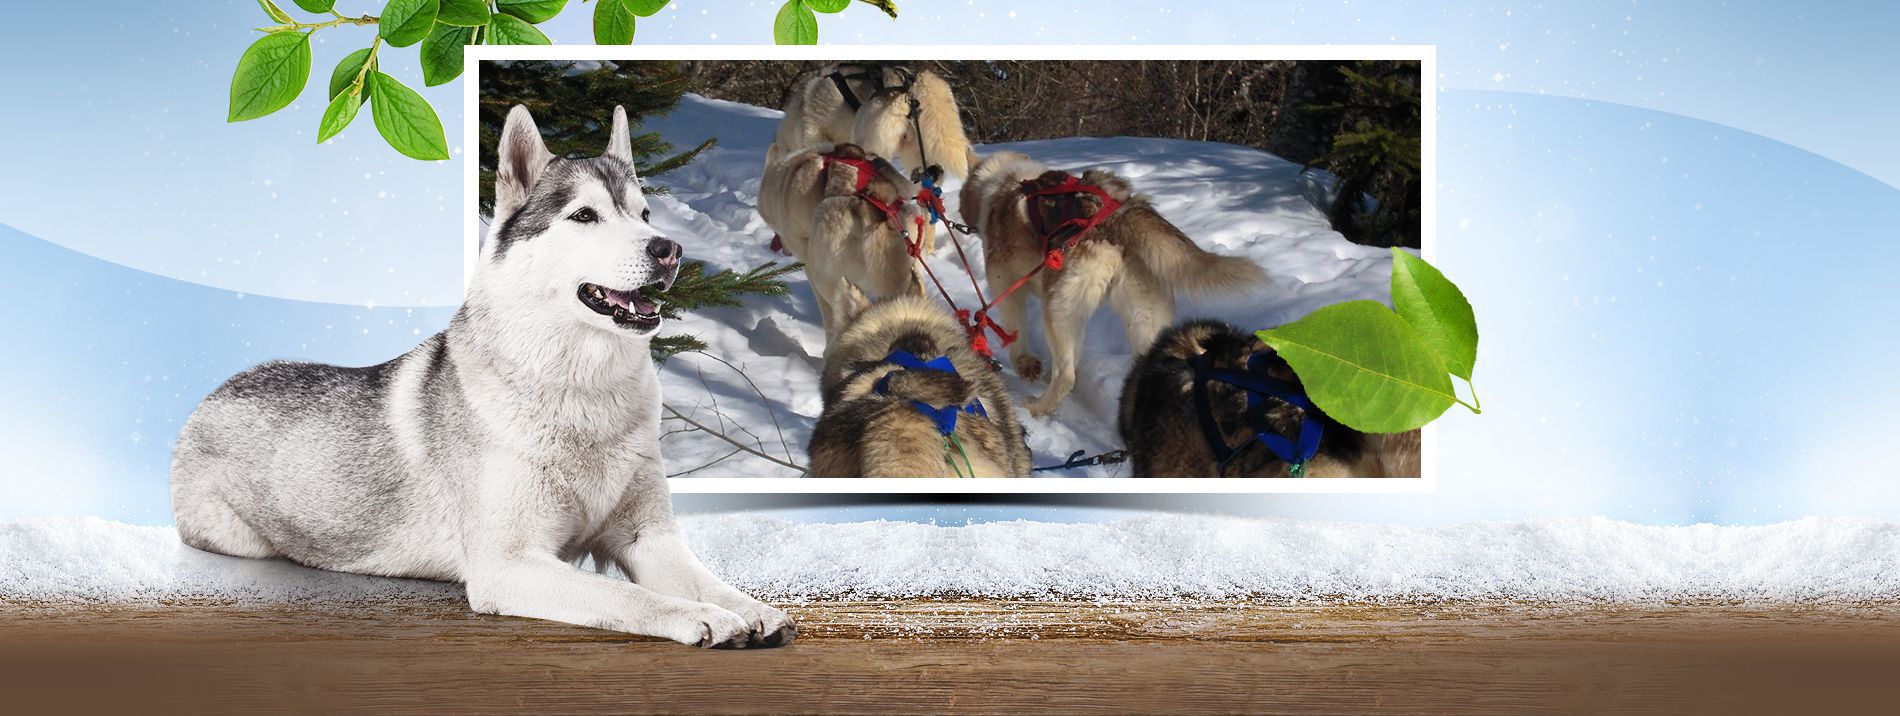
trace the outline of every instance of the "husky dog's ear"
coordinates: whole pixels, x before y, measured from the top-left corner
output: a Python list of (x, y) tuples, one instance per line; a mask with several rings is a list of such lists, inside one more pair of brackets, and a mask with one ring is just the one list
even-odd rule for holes
[(625, 110), (622, 106), (616, 106), (613, 111), (610, 135), (604, 155), (620, 159), (631, 165), (633, 160), (629, 126)]
[(498, 222), (509, 215), (525, 201), (534, 184), (553, 157), (548, 150), (528, 109), (521, 105), (515, 105), (509, 112), (499, 141), (494, 216)]
[(851, 324), (864, 310), (868, 308), (871, 302), (856, 284), (846, 279), (833, 307), (835, 325), (841, 329)]

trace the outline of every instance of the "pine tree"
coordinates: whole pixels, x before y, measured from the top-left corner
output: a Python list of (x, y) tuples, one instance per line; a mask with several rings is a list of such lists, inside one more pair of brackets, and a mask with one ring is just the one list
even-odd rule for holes
[[(529, 108), (550, 152), (558, 156), (596, 156), (604, 150), (611, 128), (612, 108), (623, 106), (633, 127), (632, 148), (640, 176), (647, 180), (689, 163), (717, 141), (713, 138), (679, 154), (655, 132), (639, 133), (642, 117), (671, 111), (694, 83), (679, 62), (556, 62), (500, 61), (491, 63), (482, 70), (478, 121), (480, 138), (480, 207), (485, 215), (492, 213), (499, 138), (508, 111), (518, 103)], [(741, 273), (728, 269), (709, 274), (703, 262), (685, 261), (670, 292), (656, 296), (665, 317), (677, 319), (681, 313), (702, 307), (737, 307), (746, 296), (782, 296), (788, 294), (783, 276), (802, 267), (768, 262)], [(656, 337), (651, 344), (656, 360), (685, 351), (703, 350), (707, 345), (695, 336), (675, 334)], [(650, 194), (664, 194), (664, 188), (647, 181), (645, 191)]]
[(1307, 106), (1306, 111), (1337, 118), (1339, 128), (1329, 148), (1311, 164), (1339, 175), (1338, 195), (1330, 212), (1335, 228), (1358, 242), (1414, 247), (1420, 246), (1421, 97), (1417, 63), (1362, 61), (1338, 70), (1347, 87), (1347, 97), (1339, 102)]
[[(489, 63), (482, 73), (478, 120), (480, 143), (480, 204), (483, 214), (492, 213), (498, 138), (508, 111), (518, 103), (530, 109), (550, 152), (557, 156), (593, 156), (603, 152), (611, 127), (612, 109), (623, 105), (631, 122), (637, 127), (644, 116), (671, 111), (693, 84), (677, 62), (556, 62), (500, 61)], [(643, 178), (652, 178), (687, 164), (717, 142), (712, 138), (678, 155), (657, 133), (635, 133), (631, 139), (637, 169)], [(647, 193), (664, 193), (662, 188), (648, 184)]]

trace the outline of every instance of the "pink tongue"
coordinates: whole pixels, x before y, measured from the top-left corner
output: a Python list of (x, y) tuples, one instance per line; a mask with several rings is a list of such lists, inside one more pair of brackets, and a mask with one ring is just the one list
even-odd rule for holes
[(631, 293), (633, 309), (638, 313), (643, 314), (653, 314), (657, 313), (657, 306), (652, 302), (647, 299), (637, 291)]
[(654, 302), (646, 299), (638, 290), (620, 291), (609, 289), (604, 289), (607, 302), (614, 307), (642, 314), (652, 314), (657, 313), (657, 307)]

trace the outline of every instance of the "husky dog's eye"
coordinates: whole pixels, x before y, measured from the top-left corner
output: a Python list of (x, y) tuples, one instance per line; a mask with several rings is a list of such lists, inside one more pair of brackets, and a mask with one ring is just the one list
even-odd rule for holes
[(570, 214), (568, 219), (580, 223), (591, 223), (596, 221), (598, 217), (591, 208), (583, 207)]
[(643, 209), (641, 216), (642, 221), (645, 222), (650, 223), (650, 215), (651, 213), (649, 209)]

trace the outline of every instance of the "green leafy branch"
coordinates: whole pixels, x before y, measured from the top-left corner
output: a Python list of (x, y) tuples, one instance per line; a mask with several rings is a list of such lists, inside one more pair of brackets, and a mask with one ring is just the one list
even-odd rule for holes
[[(670, 319), (678, 319), (682, 312), (707, 307), (737, 307), (743, 305), (741, 298), (747, 296), (786, 296), (790, 290), (784, 280), (785, 275), (804, 269), (802, 262), (783, 265), (774, 262), (762, 264), (742, 273), (727, 268), (708, 276), (704, 262), (688, 261), (682, 265), (672, 290), (664, 294), (650, 294), (651, 288), (642, 288), (653, 299), (659, 301), (662, 315)], [(707, 344), (691, 334), (674, 334), (653, 338), (650, 348), (657, 361), (682, 352), (706, 350)]]
[(1387, 433), (1410, 431), (1433, 421), (1455, 403), (1481, 414), (1475, 390), (1469, 403), (1458, 397), (1450, 377), (1455, 376), (1470, 384), (1475, 363), (1478, 333), (1473, 310), (1462, 292), (1430, 264), (1398, 248), (1393, 248), (1392, 308), (1371, 300), (1352, 301), (1324, 307), (1293, 323), (1258, 332), (1258, 336), (1290, 364), (1316, 406), (1336, 420), (1360, 431)]
[[(550, 45), (550, 39), (536, 26), (558, 16), (569, 0), (386, 0), (380, 15), (347, 16), (334, 8), (336, 0), (292, 0), (298, 9), (328, 18), (305, 22), (288, 13), (276, 0), (256, 0), (273, 25), (256, 29), (266, 34), (245, 50), (233, 75), (227, 121), (240, 122), (270, 115), (294, 102), (306, 87), (312, 66), (311, 36), (320, 31), (343, 26), (375, 26), (378, 33), (369, 47), (348, 54), (332, 72), (326, 107), (319, 122), (318, 143), (326, 142), (351, 125), (366, 104), (379, 133), (397, 152), (420, 160), (447, 160), (450, 153), (438, 113), (418, 93), (379, 69), (378, 54), (385, 46), (402, 48), (417, 45), (425, 86), (438, 86), (457, 79), (463, 71), (463, 48), (472, 45)], [(594, 0), (593, 35), (598, 44), (630, 44), (635, 37), (637, 18), (654, 16), (672, 0)], [(815, 12), (838, 13), (853, 0), (788, 0), (774, 23), (774, 38), (779, 44), (815, 44), (817, 39)], [(896, 18), (895, 0), (859, 0)]]

